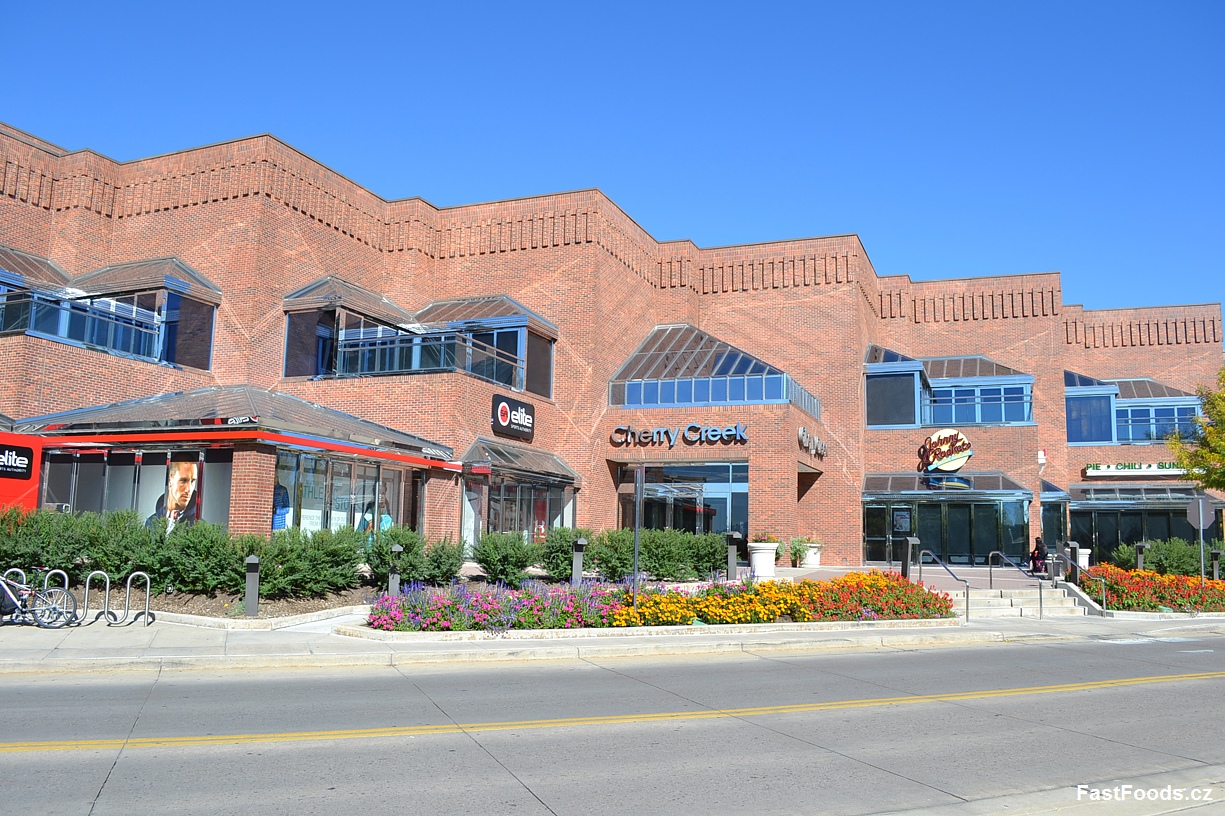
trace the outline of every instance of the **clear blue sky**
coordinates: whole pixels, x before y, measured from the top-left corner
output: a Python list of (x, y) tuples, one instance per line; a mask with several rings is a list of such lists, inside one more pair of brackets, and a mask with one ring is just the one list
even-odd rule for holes
[(2, 2), (6, 46), (0, 56), (0, 120), (59, 145), (128, 160), (268, 132), (387, 199), (419, 196), (440, 207), (598, 186), (657, 240), (690, 239), (702, 247), (858, 232), (879, 274), (910, 274), (915, 280), (1062, 270), (1065, 302), (1099, 308), (1225, 301), (1225, 2), (704, 3), (40, 3)]

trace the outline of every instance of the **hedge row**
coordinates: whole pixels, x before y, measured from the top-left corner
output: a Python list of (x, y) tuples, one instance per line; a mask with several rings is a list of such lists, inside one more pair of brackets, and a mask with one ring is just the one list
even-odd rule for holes
[[(1200, 548), (1198, 542), (1193, 544), (1179, 538), (1149, 542), (1144, 552), (1144, 565), (1146, 570), (1165, 575), (1200, 576), (1200, 558)], [(1111, 562), (1122, 570), (1134, 570), (1137, 565), (1136, 545), (1128, 544), (1117, 547), (1111, 555)], [(1205, 543), (1204, 552), (1206, 572), (1211, 575), (1210, 551), (1222, 549), (1222, 541), (1217, 540)]]
[(250, 554), (260, 557), (260, 596), (267, 598), (321, 596), (361, 584), (360, 563), (369, 565), (369, 581), (376, 586), (386, 586), (392, 545), (399, 543), (405, 549), (399, 561), (404, 579), (446, 585), (458, 574), (463, 562), (461, 547), (446, 540), (429, 542), (413, 531), (394, 527), (382, 533), (378, 542), (371, 543), (366, 535), (351, 528), (306, 532), (296, 529), (276, 531), (269, 538), (250, 534), (231, 536), (224, 527), (204, 522), (177, 526), (167, 535), (164, 522), (148, 528), (139, 514), (129, 511), (74, 515), (42, 511), (28, 512), (12, 507), (0, 510), (0, 570), (16, 566), (27, 571), (39, 567), (64, 570), (72, 585), (80, 585), (91, 571), (102, 570), (117, 581), (138, 570), (147, 573), (155, 593), (172, 586), (179, 591), (205, 593), (239, 593), (245, 585), (245, 560)]

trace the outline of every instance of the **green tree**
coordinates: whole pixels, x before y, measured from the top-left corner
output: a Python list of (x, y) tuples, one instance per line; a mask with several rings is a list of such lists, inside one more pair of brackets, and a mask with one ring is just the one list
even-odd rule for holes
[(1203, 488), (1225, 489), (1225, 368), (1221, 368), (1217, 378), (1217, 386), (1215, 390), (1202, 386), (1196, 390), (1202, 404), (1203, 414), (1197, 419), (1195, 435), (1187, 441), (1172, 435), (1167, 441), (1176, 464)]

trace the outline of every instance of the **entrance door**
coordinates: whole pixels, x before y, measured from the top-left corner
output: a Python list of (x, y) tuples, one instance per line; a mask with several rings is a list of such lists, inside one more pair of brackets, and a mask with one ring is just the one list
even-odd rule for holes
[(973, 515), (973, 534), (972, 547), (973, 563), (980, 564), (985, 564), (990, 553), (996, 550), (1003, 551), (1000, 540), (998, 512), (996, 504), (975, 504), (972, 509)]
[(864, 529), (865, 533), (863, 558), (865, 563), (872, 562), (882, 562), (886, 560), (887, 540), (890, 529), (888, 511), (886, 506), (869, 505), (864, 507)]
[(946, 508), (947, 514), (946, 536), (947, 544), (947, 563), (969, 565), (972, 561), (971, 504), (948, 504)]

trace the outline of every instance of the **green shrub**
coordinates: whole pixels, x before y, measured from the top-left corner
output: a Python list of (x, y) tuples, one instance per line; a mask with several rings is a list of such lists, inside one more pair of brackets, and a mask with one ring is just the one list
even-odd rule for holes
[(594, 537), (590, 529), (575, 529), (560, 527), (548, 529), (541, 556), (541, 564), (549, 576), (557, 580), (569, 580), (573, 567), (573, 544), (580, 538), (584, 538), (590, 543)]
[(727, 542), (725, 536), (715, 533), (707, 533), (699, 535), (689, 535), (686, 540), (688, 552), (688, 562), (696, 575), (700, 578), (705, 578), (718, 571), (726, 568), (727, 558)]
[(450, 585), (459, 574), (464, 562), (464, 547), (462, 542), (453, 541), (448, 537), (431, 541), (425, 549), (424, 580), (435, 585)]
[(1121, 544), (1110, 554), (1110, 559), (1113, 564), (1118, 567), (1125, 570), (1132, 570), (1136, 569), (1137, 561), (1136, 547), (1132, 544)]
[(424, 580), (426, 575), (425, 540), (419, 533), (406, 527), (394, 526), (381, 532), (376, 541), (369, 545), (366, 551), (366, 562), (372, 573), (371, 580), (375, 586), (383, 587), (387, 585), (392, 563), (392, 546), (399, 545), (404, 549), (398, 556), (399, 573), (403, 582)]
[(639, 568), (659, 580), (683, 581), (695, 577), (695, 573), (688, 561), (689, 550), (684, 539), (689, 534), (670, 529), (664, 530), (641, 530), (640, 536)]
[(517, 587), (525, 577), (524, 570), (540, 559), (540, 548), (525, 539), (523, 534), (516, 532), (485, 532), (481, 537), (473, 551), (473, 560), (480, 565), (486, 576), (487, 581)]
[(365, 535), (351, 528), (341, 528), (335, 531), (325, 530), (304, 533), (298, 528), (274, 531), (271, 537), (256, 554), (260, 556), (260, 596), (268, 598), (291, 597), (320, 597), (336, 591), (353, 587), (358, 583), (357, 569), (358, 558), (365, 545)]
[(163, 591), (169, 583), (177, 590), (208, 594), (241, 592), (245, 584), (245, 560), (247, 553), (241, 551), (224, 526), (202, 521), (187, 525), (177, 524), (165, 539), (165, 547), (160, 547), (155, 543), (147, 549), (149, 556), (143, 568), (150, 576), (155, 591)]
[(1145, 568), (1166, 575), (1199, 575), (1199, 557), (1198, 544), (1193, 546), (1183, 539), (1172, 538), (1168, 540), (1153, 542), (1151, 547), (1145, 551)]
[(633, 530), (613, 529), (603, 531), (595, 535), (588, 550), (593, 568), (609, 581), (619, 581), (633, 572)]

